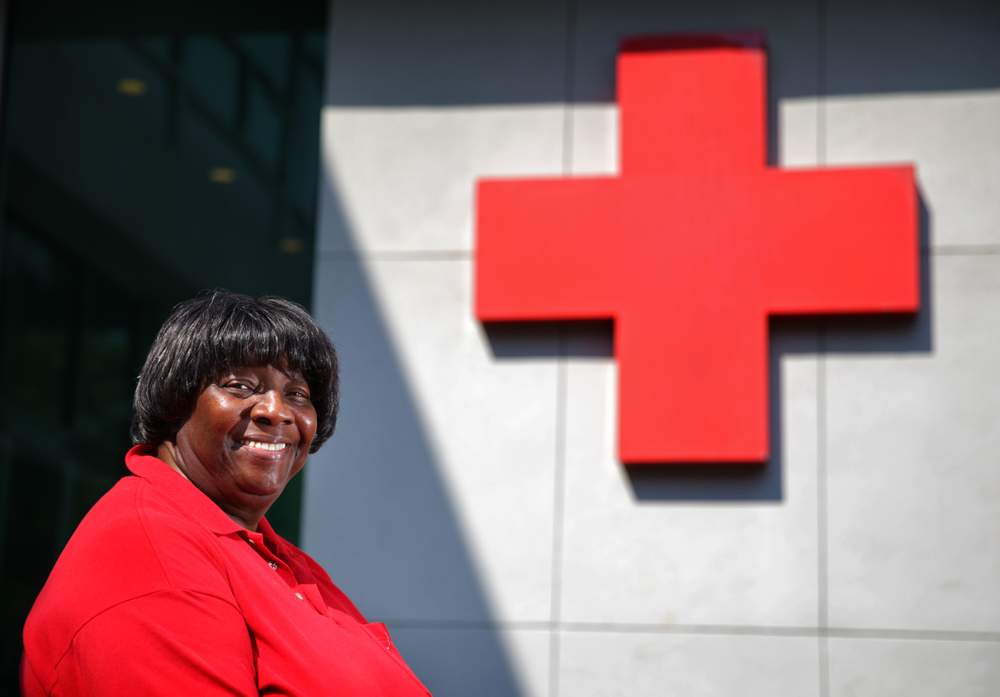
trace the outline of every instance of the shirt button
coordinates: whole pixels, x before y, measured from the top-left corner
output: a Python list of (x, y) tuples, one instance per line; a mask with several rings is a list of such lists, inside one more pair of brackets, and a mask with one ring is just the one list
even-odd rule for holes
[(272, 570), (277, 571), (278, 569), (278, 565), (276, 562), (272, 561), (268, 561), (268, 565)]
[(300, 600), (304, 600), (304, 595), (300, 592), (296, 592), (294, 596)]

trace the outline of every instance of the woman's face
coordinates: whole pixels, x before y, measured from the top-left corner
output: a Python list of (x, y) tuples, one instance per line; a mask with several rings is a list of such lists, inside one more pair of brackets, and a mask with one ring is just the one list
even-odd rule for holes
[(237, 522), (250, 529), (255, 529), (260, 518), (304, 465), (317, 427), (317, 415), (310, 398), (309, 385), (299, 373), (269, 365), (235, 369), (209, 385), (199, 395), (193, 412), (178, 432), (173, 447), (167, 447), (167, 459)]

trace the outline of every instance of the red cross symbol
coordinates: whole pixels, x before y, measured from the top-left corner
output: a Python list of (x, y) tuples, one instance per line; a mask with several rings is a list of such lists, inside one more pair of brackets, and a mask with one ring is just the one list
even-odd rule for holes
[(480, 181), (477, 188), (476, 313), (481, 321), (613, 319), (619, 375), (619, 454), (624, 463), (762, 462), (768, 459), (768, 316), (832, 313), (915, 312), (919, 303), (916, 187), (911, 166), (783, 170), (766, 166), (765, 50), (755, 38), (687, 37), (625, 42), (617, 62), (621, 176)]

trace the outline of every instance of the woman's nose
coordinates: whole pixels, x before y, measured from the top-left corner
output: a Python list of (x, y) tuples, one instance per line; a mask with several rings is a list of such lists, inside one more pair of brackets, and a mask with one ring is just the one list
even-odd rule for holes
[(269, 390), (260, 394), (251, 411), (251, 417), (254, 421), (271, 424), (282, 423), (290, 423), (292, 419), (292, 414), (286, 402), (277, 390)]

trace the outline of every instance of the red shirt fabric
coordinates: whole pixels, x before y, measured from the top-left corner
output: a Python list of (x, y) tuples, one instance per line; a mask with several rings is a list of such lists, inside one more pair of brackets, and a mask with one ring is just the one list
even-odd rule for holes
[(55, 565), (25, 624), (22, 693), (28, 697), (47, 695), (371, 695), (401, 697), (425, 697), (430, 694), (407, 667), (382, 623), (369, 623), (312, 558), (276, 534), (264, 518), (255, 533), (239, 526), (189, 481), (139, 445), (128, 452), (125, 462), (134, 476), (125, 476), (85, 516)]

